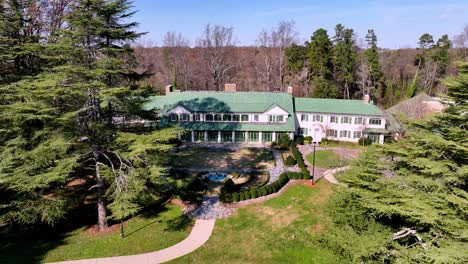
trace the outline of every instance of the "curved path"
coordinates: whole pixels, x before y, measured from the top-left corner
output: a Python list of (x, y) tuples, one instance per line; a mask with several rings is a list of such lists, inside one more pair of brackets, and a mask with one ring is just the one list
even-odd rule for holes
[(197, 219), (189, 236), (178, 244), (161, 250), (148, 253), (133, 255), (102, 258), (55, 262), (53, 263), (68, 264), (149, 264), (162, 263), (185, 255), (194, 251), (204, 244), (210, 237), (215, 224), (216, 219), (209, 220)]

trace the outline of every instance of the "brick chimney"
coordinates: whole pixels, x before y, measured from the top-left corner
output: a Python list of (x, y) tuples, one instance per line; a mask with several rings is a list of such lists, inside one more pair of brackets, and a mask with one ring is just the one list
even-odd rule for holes
[(292, 94), (293, 94), (293, 87), (292, 86), (288, 86), (287, 89), (287, 93)]
[(236, 84), (234, 83), (226, 83), (225, 86), (225, 92), (236, 92)]
[(364, 104), (369, 104), (370, 98), (371, 97), (367, 94), (366, 93), (363, 97), (363, 100)]
[(165, 88), (165, 95), (167, 95), (172, 92), (173, 92), (173, 86), (171, 85), (166, 85)]

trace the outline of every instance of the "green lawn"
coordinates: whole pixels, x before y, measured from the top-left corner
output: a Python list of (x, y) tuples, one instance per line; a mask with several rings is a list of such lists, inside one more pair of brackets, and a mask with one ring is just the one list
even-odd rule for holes
[(218, 220), (212, 236), (207, 243), (194, 252), (171, 262), (172, 263), (310, 263), (345, 263), (342, 259), (334, 253), (319, 246), (318, 238), (327, 230), (329, 222), (324, 213), (324, 206), (337, 187), (325, 181), (320, 181), (317, 187), (313, 188), (303, 185), (292, 185), (281, 196), (263, 203), (249, 206), (239, 209), (236, 214), (228, 218)]
[(182, 215), (182, 211), (179, 207), (170, 205), (161, 212), (147, 213), (133, 218), (125, 223), (126, 237), (122, 239), (118, 229), (107, 234), (96, 235), (90, 233), (85, 227), (63, 235), (60, 240), (41, 240), (34, 236), (29, 237), (23, 236), (15, 239), (22, 239), (15, 243), (11, 240), (0, 247), (0, 263), (31, 263), (61, 261), (68, 260), (126, 255), (149, 252), (165, 248), (173, 245), (185, 239), (189, 234), (194, 221)]
[[(329, 169), (330, 168), (345, 166), (349, 164), (349, 160), (345, 159), (344, 159), (339, 156), (332, 150), (320, 150), (315, 152), (315, 164), (317, 167)], [(313, 164), (313, 152), (306, 156), (307, 161), (311, 164)]]

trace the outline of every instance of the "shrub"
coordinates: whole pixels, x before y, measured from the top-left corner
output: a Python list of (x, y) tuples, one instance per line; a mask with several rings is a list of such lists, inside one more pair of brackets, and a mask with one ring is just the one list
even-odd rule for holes
[(269, 194), (273, 193), (273, 189), (271, 185), (268, 185), (266, 186), (267, 194)]
[(244, 191), (244, 196), (246, 200), (251, 199), (251, 196), (249, 191)]
[(327, 138), (322, 138), (321, 143), (323, 145), (328, 145), (329, 141)]
[(297, 136), (295, 139), (295, 143), (301, 145), (305, 144), (304, 143), (304, 137), (302, 136)]
[(292, 156), (288, 156), (285, 160), (285, 165), (289, 167), (293, 167), (296, 163), (296, 161)]
[(240, 193), (239, 194), (239, 200), (241, 201), (245, 200), (245, 197), (243, 192), (242, 192)]
[(301, 169), (302, 173), (309, 173), (303, 159), (301, 154), (297, 148), (298, 147), (294, 144), (291, 144), (291, 151), (294, 156), (300, 169)]
[(235, 192), (231, 194), (232, 198), (233, 203), (234, 202), (238, 202), (240, 198), (239, 195), (239, 193)]
[(303, 179), (307, 180), (311, 179), (311, 177), (309, 173), (302, 173)]
[(289, 147), (290, 139), (288, 135), (286, 134), (282, 134), (278, 140), (278, 144), (280, 149), (287, 149)]
[(304, 143), (307, 144), (311, 144), (313, 139), (312, 138), (311, 136), (306, 136), (304, 139)]
[(368, 138), (360, 138), (358, 141), (359, 145), (364, 146), (371, 145), (372, 143), (372, 141)]
[(274, 140), (271, 144), (272, 149), (273, 148), (277, 148), (278, 147), (278, 143), (275, 141)]
[(254, 199), (258, 197), (257, 191), (255, 189), (251, 189), (253, 190), (250, 190), (250, 193), (251, 199)]
[(260, 188), (259, 191), (258, 190), (260, 196), (264, 196), (267, 195), (267, 191), (265, 187), (264, 186)]
[(231, 193), (236, 191), (237, 189), (234, 182), (233, 183), (232, 179), (227, 179), (224, 184), (222, 188), (221, 187), (221, 192)]

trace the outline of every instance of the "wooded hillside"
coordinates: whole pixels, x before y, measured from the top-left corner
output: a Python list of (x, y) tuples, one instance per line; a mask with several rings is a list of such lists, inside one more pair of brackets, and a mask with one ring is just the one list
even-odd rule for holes
[(338, 24), (334, 33), (319, 28), (309, 40), (302, 45), (297, 42), (293, 22), (281, 22), (273, 29), (259, 33), (257, 42), (259, 46), (243, 47), (234, 45), (234, 28), (208, 25), (195, 45), (189, 46), (189, 41), (179, 34), (168, 32), (161, 47), (153, 47), (149, 44), (137, 44), (135, 48), (139, 72), (152, 74), (146, 83), (162, 94), (164, 86), (171, 84), (182, 90), (223, 90), (223, 83), (236, 83), (239, 91), (286, 91), (287, 86), (294, 86), (294, 95), (303, 96), (341, 98), (361, 98), (364, 93), (371, 94), (372, 99), (382, 106), (388, 107), (405, 98), (409, 98), (422, 91), (432, 96), (440, 92), (445, 93), (446, 89), (439, 79), (456, 74), (455, 61), (467, 59), (468, 35), (468, 27), (451, 41), (446, 34), (437, 40), (428, 34), (422, 35), (416, 49), (404, 49), (392, 50), (379, 48), (377, 34), (370, 29), (365, 44), (357, 44), (356, 36), (353, 30)]

